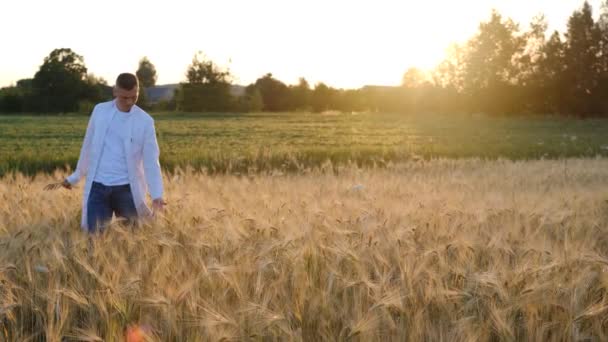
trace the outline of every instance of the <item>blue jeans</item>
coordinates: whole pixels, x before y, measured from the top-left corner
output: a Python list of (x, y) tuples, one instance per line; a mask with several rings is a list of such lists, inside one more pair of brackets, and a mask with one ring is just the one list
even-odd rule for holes
[(129, 184), (116, 186), (107, 186), (101, 183), (93, 182), (89, 195), (87, 203), (87, 221), (89, 233), (102, 232), (110, 222), (114, 213), (118, 217), (125, 218), (132, 224), (137, 218), (137, 213), (133, 198)]

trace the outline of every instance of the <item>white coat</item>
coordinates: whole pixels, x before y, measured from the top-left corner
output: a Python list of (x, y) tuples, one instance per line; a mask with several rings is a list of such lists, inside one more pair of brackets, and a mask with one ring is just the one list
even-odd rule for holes
[[(159, 161), (159, 149), (156, 136), (153, 118), (135, 104), (131, 109), (129, 118), (126, 124), (128, 134), (124, 141), (129, 181), (136, 209), (139, 217), (145, 217), (150, 216), (152, 212), (146, 203), (146, 194), (149, 190), (150, 196), (154, 199), (161, 198), (163, 194), (163, 187), (161, 171)], [(92, 185), (100, 160), (102, 150), (107, 131), (113, 117), (117, 111), (114, 100), (96, 105), (90, 117), (76, 169), (72, 174), (67, 177), (68, 182), (73, 185), (77, 183), (84, 177), (86, 178), (82, 202), (82, 213), (81, 226), (83, 230), (87, 230), (87, 202)]]

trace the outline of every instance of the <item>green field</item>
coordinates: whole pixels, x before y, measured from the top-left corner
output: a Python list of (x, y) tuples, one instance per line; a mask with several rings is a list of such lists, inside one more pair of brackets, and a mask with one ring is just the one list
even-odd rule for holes
[[(168, 169), (187, 165), (213, 172), (254, 172), (262, 170), (279, 170), (290, 171), (318, 167), (330, 161), (332, 166), (353, 163), (360, 165), (382, 164), (420, 158), (461, 158), (465, 157), (525, 159), (608, 156), (608, 120), (584, 120), (557, 118), (492, 118), (481, 116), (446, 115), (424, 116), (412, 116), (373, 113), (326, 115), (308, 113), (246, 114), (162, 114), (154, 114), (161, 151), (161, 164)], [(14, 170), (30, 174), (68, 166), (75, 167), (88, 116), (19, 116), (0, 116), (0, 175)]]

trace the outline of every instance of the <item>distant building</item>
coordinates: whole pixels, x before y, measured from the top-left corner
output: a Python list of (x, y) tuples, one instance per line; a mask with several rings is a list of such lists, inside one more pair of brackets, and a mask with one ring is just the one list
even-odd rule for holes
[(179, 84), (170, 84), (166, 85), (163, 85), (145, 88), (148, 103), (153, 104), (163, 101), (170, 101), (174, 96), (175, 91), (179, 86)]
[[(146, 94), (148, 103), (153, 104), (163, 101), (168, 101), (172, 100), (175, 94), (175, 90), (179, 87), (179, 84), (169, 84), (165, 85), (160, 85), (152, 87), (146, 88)], [(243, 96), (245, 93), (245, 87), (240, 85), (231, 85), (231, 89), (230, 91), (232, 96), (239, 97)]]

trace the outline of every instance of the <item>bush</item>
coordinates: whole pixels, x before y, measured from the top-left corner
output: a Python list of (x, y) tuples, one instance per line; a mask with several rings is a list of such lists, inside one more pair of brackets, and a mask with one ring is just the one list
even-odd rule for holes
[(0, 91), (0, 112), (5, 113), (15, 113), (22, 112), (24, 107), (24, 94), (20, 93), (18, 88), (14, 87), (4, 88)]
[(91, 114), (96, 104), (88, 100), (80, 100), (78, 103), (78, 107), (77, 112), (81, 114)]

